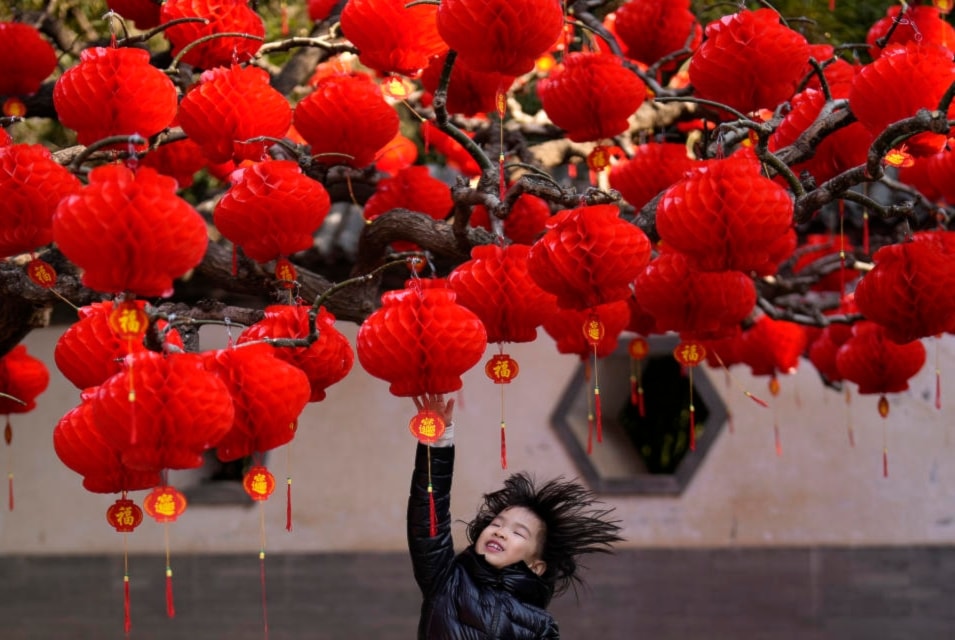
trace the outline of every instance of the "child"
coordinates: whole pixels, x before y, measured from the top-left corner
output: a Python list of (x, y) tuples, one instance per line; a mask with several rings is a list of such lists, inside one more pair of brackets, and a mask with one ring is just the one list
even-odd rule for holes
[[(482, 507), (467, 527), (468, 548), (456, 556), (451, 535), (450, 500), (454, 455), (452, 414), (453, 402), (440, 395), (414, 398), (416, 408), (435, 411), (445, 419), (446, 433), (430, 447), (418, 444), (408, 506), (407, 533), (415, 578), (424, 596), (418, 631), (418, 640), (492, 639), (497, 640), (559, 639), (558, 624), (546, 610), (551, 598), (579, 582), (577, 556), (587, 553), (610, 551), (610, 544), (622, 540), (617, 522), (606, 519), (613, 509), (600, 509), (592, 493), (576, 483), (553, 480), (538, 488), (526, 474), (514, 474), (506, 480), (502, 489), (485, 495)], [(431, 497), (436, 517), (435, 535), (431, 535)]]

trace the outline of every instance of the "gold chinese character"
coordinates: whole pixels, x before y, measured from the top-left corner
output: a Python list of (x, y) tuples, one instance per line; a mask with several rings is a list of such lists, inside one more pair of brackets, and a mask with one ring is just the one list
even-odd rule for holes
[(427, 417), (421, 420), (419, 430), (422, 435), (429, 438), (435, 437), (437, 429), (434, 418)]

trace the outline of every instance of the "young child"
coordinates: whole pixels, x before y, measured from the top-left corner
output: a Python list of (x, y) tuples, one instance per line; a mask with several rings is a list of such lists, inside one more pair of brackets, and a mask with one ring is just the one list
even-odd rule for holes
[[(609, 552), (611, 544), (620, 540), (618, 522), (607, 519), (613, 509), (602, 508), (591, 492), (576, 483), (553, 480), (539, 487), (523, 472), (509, 476), (502, 489), (485, 495), (483, 504), (467, 528), (468, 548), (455, 555), (451, 532), (450, 501), (454, 456), (453, 435), (453, 402), (439, 395), (413, 398), (418, 410), (429, 409), (441, 415), (447, 427), (443, 436), (430, 447), (418, 444), (408, 506), (407, 533), (415, 578), (424, 596), (418, 631), (419, 640), (491, 639), (498, 640), (559, 639), (558, 625), (546, 609), (553, 596), (580, 582), (576, 557), (590, 552)], [(431, 497), (436, 515), (436, 534), (432, 536)]]

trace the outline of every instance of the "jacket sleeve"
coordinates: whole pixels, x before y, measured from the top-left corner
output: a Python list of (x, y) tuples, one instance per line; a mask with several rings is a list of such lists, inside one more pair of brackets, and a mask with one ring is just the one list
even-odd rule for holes
[(550, 624), (542, 637), (543, 640), (560, 640), (560, 636), (558, 623), (552, 619)]
[[(451, 530), (450, 499), (455, 447), (429, 447), (419, 443), (416, 450), (415, 465), (411, 483), (407, 514), (407, 537), (415, 578), (424, 596), (429, 597), (437, 586), (441, 585), (451, 568), (455, 556)], [(436, 518), (436, 535), (432, 537), (430, 531), (429, 467)]]

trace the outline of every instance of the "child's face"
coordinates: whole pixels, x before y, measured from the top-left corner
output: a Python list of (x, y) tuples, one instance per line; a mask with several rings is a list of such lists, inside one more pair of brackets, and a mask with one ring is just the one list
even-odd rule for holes
[(539, 558), (543, 540), (544, 528), (543, 522), (530, 509), (517, 506), (505, 509), (497, 515), (479, 536), (475, 544), (476, 552), (484, 556), (490, 565), (499, 569), (521, 561), (525, 562), (535, 574), (542, 575), (547, 565)]

